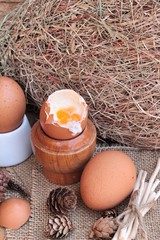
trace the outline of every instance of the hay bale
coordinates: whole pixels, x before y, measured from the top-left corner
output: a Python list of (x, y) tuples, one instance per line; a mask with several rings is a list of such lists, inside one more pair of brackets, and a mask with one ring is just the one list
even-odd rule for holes
[(159, 33), (160, 15), (160, 2), (153, 0), (113, 0), (107, 1), (99, 0), (95, 1), (63, 0), (27, 0), (20, 8), (13, 12), (2, 22), (0, 32), (1, 50), (0, 48), (1, 62), (1, 69), (2, 75), (14, 77), (24, 88), (27, 93), (32, 99), (36, 105), (40, 107), (44, 99), (55, 90), (63, 88), (71, 88), (80, 93), (85, 99), (89, 106), (89, 111), (90, 117), (96, 126), (99, 137), (104, 139), (109, 138), (128, 145), (150, 148), (160, 148), (160, 136), (159, 132), (160, 124), (160, 41)]

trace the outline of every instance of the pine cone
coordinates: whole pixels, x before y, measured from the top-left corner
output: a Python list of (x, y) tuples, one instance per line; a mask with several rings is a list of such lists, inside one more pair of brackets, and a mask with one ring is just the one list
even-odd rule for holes
[(103, 217), (99, 218), (94, 224), (93, 223), (92, 230), (89, 235), (89, 238), (104, 239), (108, 239), (106, 240), (112, 239), (112, 238), (118, 227), (118, 226), (115, 219), (111, 217), (107, 218), (109, 217)]
[(73, 227), (71, 222), (68, 217), (64, 215), (60, 216), (61, 215), (56, 215), (53, 217), (49, 218), (47, 228), (46, 230), (50, 237), (54, 238), (53, 239), (57, 238), (61, 238), (67, 236), (70, 231), (73, 230)]
[(8, 183), (9, 181), (9, 177), (7, 173), (7, 171), (0, 170), (0, 200), (4, 198), (4, 195), (7, 190)]
[(74, 191), (67, 188), (68, 187), (61, 188), (63, 187), (58, 187), (60, 188), (54, 189), (51, 191), (47, 200), (47, 204), (51, 212), (59, 214), (68, 214), (70, 211), (75, 209), (76, 207), (77, 201), (77, 197)]

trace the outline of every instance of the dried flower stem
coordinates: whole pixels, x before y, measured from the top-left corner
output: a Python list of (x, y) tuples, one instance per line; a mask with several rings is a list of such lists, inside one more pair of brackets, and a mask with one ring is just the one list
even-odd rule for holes
[(143, 218), (148, 211), (154, 206), (157, 200), (160, 196), (160, 190), (156, 193), (155, 190), (159, 184), (160, 180), (156, 178), (160, 170), (160, 158), (159, 158), (155, 169), (149, 181), (149, 182), (144, 181), (146, 180), (147, 172), (142, 170), (139, 172), (135, 186), (129, 203), (128, 206), (127, 210), (125, 211), (117, 217), (117, 219), (120, 223), (119, 227), (112, 240), (132, 240), (136, 238), (137, 233), (139, 225), (140, 225), (141, 229), (141, 233), (143, 237), (143, 239), (147, 239), (147, 235), (145, 229), (144, 230)]

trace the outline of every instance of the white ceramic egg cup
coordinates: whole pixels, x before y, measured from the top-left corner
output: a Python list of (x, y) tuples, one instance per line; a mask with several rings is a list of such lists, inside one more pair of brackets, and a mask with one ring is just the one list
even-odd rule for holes
[(29, 123), (28, 119), (25, 114), (21, 125), (16, 129), (10, 132), (4, 133), (0, 133), (0, 167), (5, 167), (17, 165), (25, 160), (32, 154), (32, 150), (30, 138), (31, 127)]

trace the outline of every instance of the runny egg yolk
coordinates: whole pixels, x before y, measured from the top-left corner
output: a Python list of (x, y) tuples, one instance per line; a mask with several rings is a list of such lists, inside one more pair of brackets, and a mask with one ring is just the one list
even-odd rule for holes
[(58, 121), (62, 124), (65, 124), (71, 121), (80, 121), (81, 118), (79, 114), (75, 113), (74, 114), (74, 109), (72, 108), (66, 108), (64, 109), (59, 109), (56, 114), (57, 114)]

